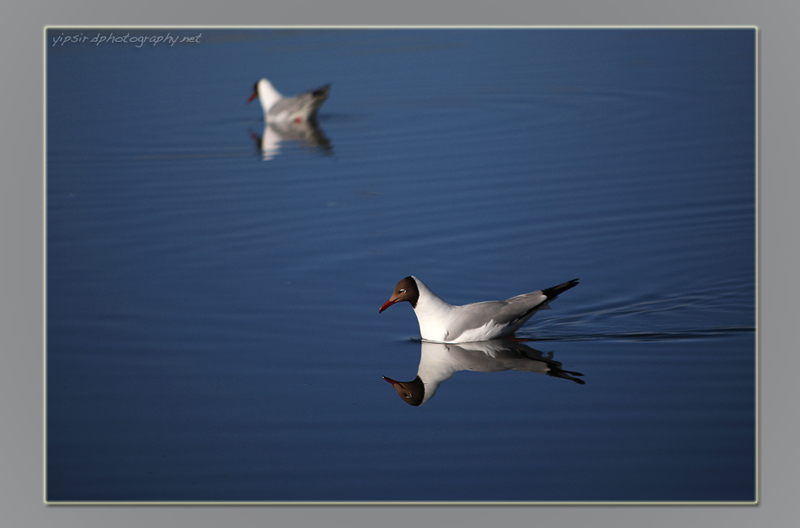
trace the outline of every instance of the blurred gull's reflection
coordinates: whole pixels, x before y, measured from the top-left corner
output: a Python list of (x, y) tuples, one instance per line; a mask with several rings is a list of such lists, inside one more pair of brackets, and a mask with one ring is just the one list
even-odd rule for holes
[(570, 380), (583, 385), (584, 381), (575, 377), (583, 374), (561, 370), (561, 363), (552, 359), (552, 353), (547, 354), (529, 347), (521, 342), (508, 339), (498, 339), (490, 341), (454, 344), (447, 344), (428, 342), (421, 342), (421, 355), (417, 378), (408, 382), (400, 382), (384, 376), (385, 380), (393, 385), (403, 401), (414, 406), (420, 406), (434, 396), (441, 382), (449, 378), (456, 372), (463, 370), (483, 372), (494, 372), (511, 370), (542, 373), (551, 376)]
[(298, 123), (292, 122), (266, 123), (261, 137), (251, 130), (250, 134), (262, 156), (262, 160), (269, 161), (278, 154), (281, 142), (302, 141), (304, 146), (318, 150), (321, 154), (329, 156), (333, 154), (333, 150), (329, 140), (321, 130), (315, 120), (311, 120)]

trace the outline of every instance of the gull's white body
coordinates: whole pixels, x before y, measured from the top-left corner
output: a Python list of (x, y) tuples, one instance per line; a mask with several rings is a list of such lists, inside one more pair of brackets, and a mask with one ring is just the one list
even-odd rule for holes
[[(441, 343), (461, 343), (483, 341), (512, 335), (527, 322), (527, 320), (540, 310), (549, 308), (549, 302), (559, 294), (577, 285), (577, 279), (552, 288), (519, 295), (503, 301), (488, 301), (458, 306), (448, 303), (440, 298), (418, 278), (410, 276), (399, 283), (394, 297), (381, 308), (381, 312), (396, 302), (405, 300), (410, 301), (418, 319), (422, 340)], [(413, 295), (414, 285), (419, 295)], [(413, 294), (407, 294), (406, 290), (411, 290)], [(413, 280), (413, 284), (406, 281)]]
[[(415, 277), (420, 293), (418, 303), (414, 310), (418, 320), (422, 339), (429, 341), (443, 343), (461, 343), (492, 340), (498, 337), (512, 335), (537, 311), (546, 306), (547, 297), (540, 291), (521, 295), (505, 301), (488, 301), (458, 306), (449, 304), (434, 293), (420, 280)], [(519, 317), (536, 306), (540, 306), (523, 318)]]

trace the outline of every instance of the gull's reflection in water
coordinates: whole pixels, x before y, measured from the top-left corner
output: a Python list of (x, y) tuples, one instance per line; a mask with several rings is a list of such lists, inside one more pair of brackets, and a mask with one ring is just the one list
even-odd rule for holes
[(552, 359), (552, 353), (544, 353), (529, 347), (521, 342), (508, 339), (469, 343), (449, 344), (421, 342), (421, 356), (417, 376), (413, 381), (401, 382), (384, 376), (385, 380), (393, 385), (403, 401), (414, 406), (419, 406), (432, 398), (442, 382), (461, 370), (484, 372), (494, 372), (510, 370), (540, 373), (584, 384), (583, 380), (576, 378), (580, 373), (562, 370), (561, 363)]
[(322, 154), (328, 156), (333, 155), (333, 150), (330, 142), (314, 119), (300, 122), (282, 122), (265, 124), (261, 137), (251, 130), (250, 134), (264, 161), (272, 160), (280, 151), (281, 143), (285, 142), (298, 141), (302, 142), (304, 146), (318, 151)]

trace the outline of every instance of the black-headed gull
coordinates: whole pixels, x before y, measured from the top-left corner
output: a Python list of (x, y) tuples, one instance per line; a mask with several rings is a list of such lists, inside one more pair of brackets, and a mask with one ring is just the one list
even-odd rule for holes
[(449, 304), (434, 293), (420, 280), (412, 275), (401, 280), (397, 285), (390, 299), (381, 306), (379, 314), (395, 303), (407, 301), (412, 305), (418, 320), (422, 339), (426, 341), (445, 343), (458, 343), (484, 341), (512, 335), (533, 315), (539, 310), (548, 308), (549, 302), (565, 291), (577, 285), (579, 278), (550, 288), (521, 295), (502, 301), (488, 301), (458, 306)]
[(489, 373), (510, 370), (541, 373), (550, 376), (570, 380), (583, 385), (584, 381), (575, 377), (583, 374), (562, 370), (562, 363), (554, 360), (552, 352), (548, 354), (529, 347), (522, 343), (508, 339), (498, 339), (484, 342), (450, 344), (422, 342), (420, 361), (416, 378), (408, 382), (398, 381), (384, 376), (383, 379), (392, 384), (403, 401), (413, 406), (421, 405), (433, 397), (442, 382), (448, 379), (457, 372), (465, 370)]
[(292, 122), (299, 123), (314, 119), (318, 110), (327, 98), (330, 90), (330, 84), (323, 86), (318, 89), (305, 92), (295, 96), (285, 97), (279, 92), (274, 87), (265, 77), (255, 83), (251, 97), (246, 101), (249, 103), (258, 96), (261, 104), (266, 122)]

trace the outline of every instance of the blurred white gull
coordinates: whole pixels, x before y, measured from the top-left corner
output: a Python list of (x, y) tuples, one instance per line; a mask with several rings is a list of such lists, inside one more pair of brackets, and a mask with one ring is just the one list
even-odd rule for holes
[(285, 97), (279, 92), (274, 87), (265, 77), (255, 83), (251, 97), (247, 99), (249, 103), (258, 96), (263, 110), (265, 122), (289, 122), (300, 123), (314, 119), (317, 112), (329, 95), (330, 83), (315, 90), (305, 92), (295, 96)]

